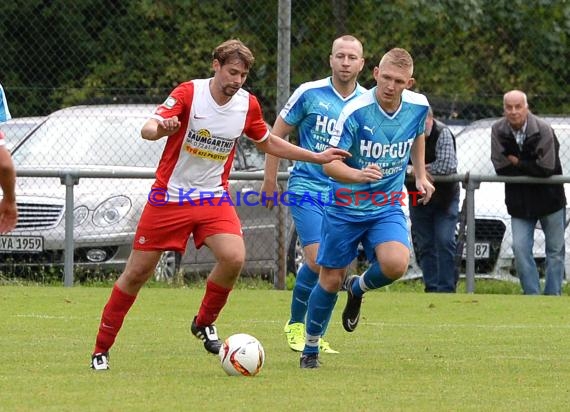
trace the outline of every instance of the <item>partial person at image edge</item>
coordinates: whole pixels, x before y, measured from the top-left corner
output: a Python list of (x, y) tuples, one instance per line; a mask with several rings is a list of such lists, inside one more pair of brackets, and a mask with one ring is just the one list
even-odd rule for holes
[[(16, 227), (18, 216), (15, 191), (16, 173), (10, 152), (6, 149), (5, 136), (1, 129), (0, 131), (0, 186), (2, 190), (2, 199), (0, 202), (0, 233), (6, 233), (11, 231)], [(0, 83), (0, 124), (12, 118), (11, 117), (7, 102), (2, 85)]]

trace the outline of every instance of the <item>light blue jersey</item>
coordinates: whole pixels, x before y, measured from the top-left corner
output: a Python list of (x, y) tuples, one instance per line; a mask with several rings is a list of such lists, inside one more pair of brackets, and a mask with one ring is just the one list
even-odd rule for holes
[[(329, 142), (338, 117), (343, 107), (354, 98), (364, 93), (366, 89), (358, 85), (352, 94), (344, 98), (334, 89), (331, 76), (320, 80), (305, 83), (298, 87), (291, 96), (280, 114), (287, 124), (297, 127), (299, 140), (299, 146), (314, 152), (321, 152), (330, 147)], [(315, 199), (321, 198), (324, 202), (330, 201), (329, 193), (330, 189), (328, 176), (324, 174), (321, 165), (297, 161), (292, 169), (288, 185), (288, 191), (302, 196), (308, 193)]]
[(1, 84), (0, 85), (0, 123), (2, 123), (6, 121), (11, 119), (11, 116), (8, 107), (7, 102), (4, 91)]
[(402, 103), (395, 113), (389, 115), (381, 108), (376, 98), (376, 86), (347, 104), (339, 116), (334, 135), (331, 139), (331, 145), (349, 151), (353, 156), (346, 159), (346, 165), (360, 170), (370, 164), (377, 164), (383, 172), (382, 180), (371, 183), (357, 183), (353, 184), (338, 182), (331, 179), (333, 192), (335, 201), (330, 205), (328, 211), (335, 214), (342, 214), (346, 217), (352, 216), (356, 219), (363, 216), (380, 215), (395, 206), (401, 208), (401, 204), (407, 204), (406, 192), (403, 188), (405, 177), (405, 170), (409, 160), (411, 147), (416, 137), (424, 133), (426, 116), (428, 111), (428, 100), (424, 95), (406, 90), (402, 93)]

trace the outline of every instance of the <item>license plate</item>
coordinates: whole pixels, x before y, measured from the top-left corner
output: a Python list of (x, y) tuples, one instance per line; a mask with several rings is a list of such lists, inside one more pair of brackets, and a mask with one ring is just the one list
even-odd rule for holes
[[(474, 254), (475, 259), (485, 259), (490, 257), (490, 244), (486, 242), (477, 242), (474, 246)], [(465, 243), (463, 250), (463, 258), (466, 258), (466, 245)]]
[(35, 253), (43, 251), (43, 237), (39, 236), (8, 236), (0, 235), (0, 253), (15, 252), (28, 252)]

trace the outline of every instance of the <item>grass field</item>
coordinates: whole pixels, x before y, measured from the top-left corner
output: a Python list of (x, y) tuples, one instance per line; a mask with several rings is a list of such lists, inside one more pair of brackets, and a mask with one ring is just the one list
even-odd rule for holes
[(111, 287), (82, 287), (0, 286), (0, 410), (5, 411), (292, 411), (567, 411), (570, 407), (570, 297), (528, 297), (517, 295), (466, 294), (442, 295), (395, 291), (369, 293), (364, 299), (361, 324), (353, 334), (342, 331), (340, 316), (345, 300), (344, 292), (339, 298), (327, 337), (340, 354), (321, 355), (322, 367), (317, 370), (300, 370), (298, 355), (287, 348), (282, 330), (288, 313), (291, 291), (235, 289), (217, 323), (221, 336), (244, 331), (258, 337), (265, 347), (267, 357), (264, 369), (254, 378), (225, 376), (216, 356), (206, 354), (201, 343), (189, 334), (189, 321), (195, 313), (203, 293), (202, 288), (145, 288), (129, 314), (111, 354), (111, 371), (95, 373), (88, 366), (101, 311)]

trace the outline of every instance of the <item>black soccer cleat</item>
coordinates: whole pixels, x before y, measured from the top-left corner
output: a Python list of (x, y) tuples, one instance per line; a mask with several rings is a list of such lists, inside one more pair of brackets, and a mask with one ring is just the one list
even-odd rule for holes
[(191, 331), (193, 335), (204, 342), (204, 346), (207, 351), (213, 354), (219, 354), (222, 344), (221, 340), (219, 340), (217, 332), (215, 325), (209, 325), (200, 327), (196, 325), (196, 317), (194, 317), (191, 326)]
[(108, 352), (103, 352), (105, 353), (96, 353), (92, 355), (92, 357), (90, 367), (91, 369), (99, 371), (100, 370), (108, 370), (110, 369), (109, 362), (109, 356)]
[(303, 354), (300, 358), (300, 368), (306, 369), (310, 369), (319, 368), (320, 366), (320, 362), (319, 360), (318, 353), (311, 353), (309, 354)]
[(354, 275), (349, 278), (346, 283), (347, 294), (347, 298), (346, 305), (343, 311), (342, 316), (342, 324), (344, 329), (348, 332), (353, 332), (356, 328), (358, 324), (360, 315), (360, 310), (362, 302), (362, 297), (355, 297), (352, 292), (352, 287), (353, 283), (359, 279), (359, 276)]

